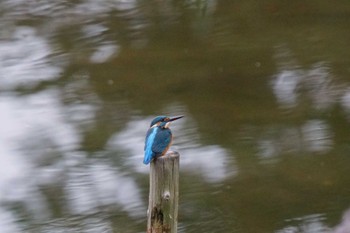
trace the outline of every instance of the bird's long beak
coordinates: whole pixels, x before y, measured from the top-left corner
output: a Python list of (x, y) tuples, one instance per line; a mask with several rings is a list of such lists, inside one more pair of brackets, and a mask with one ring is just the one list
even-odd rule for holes
[(169, 122), (177, 120), (184, 117), (184, 115), (182, 115), (180, 116), (171, 117), (169, 121)]

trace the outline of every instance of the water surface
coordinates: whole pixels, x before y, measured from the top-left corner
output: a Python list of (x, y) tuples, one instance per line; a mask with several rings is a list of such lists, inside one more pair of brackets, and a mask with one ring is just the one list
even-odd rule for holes
[(142, 165), (144, 137), (150, 122), (157, 115), (183, 115), (187, 116), (171, 125), (175, 139), (172, 149), (181, 153), (179, 232), (286, 233), (350, 233), (350, 181), (349, 177), (350, 149), (350, 78), (349, 40), (350, 4), (346, 1), (327, 3), (320, 1), (255, 1), (207, 0), (165, 1), (115, 0), (99, 2), (90, 0), (45, 2), (13, 0), (5, 0), (0, 3), (0, 150), (0, 232), (145, 232), (148, 195), (148, 166)]

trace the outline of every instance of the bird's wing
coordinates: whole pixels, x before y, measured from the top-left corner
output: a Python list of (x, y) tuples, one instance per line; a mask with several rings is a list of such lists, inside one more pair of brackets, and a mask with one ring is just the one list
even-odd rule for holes
[(154, 142), (152, 146), (152, 151), (156, 154), (161, 154), (167, 149), (171, 142), (172, 136), (172, 134), (170, 130), (168, 129), (164, 129), (166, 130), (159, 130), (155, 136)]
[(158, 130), (157, 126), (156, 128), (152, 128), (147, 131), (147, 135), (146, 135), (144, 151), (145, 151), (144, 156), (144, 164), (148, 164), (152, 160), (154, 156), (154, 152), (152, 151), (152, 147), (154, 143), (155, 138), (158, 131)]
[(144, 148), (145, 152), (146, 150), (148, 139), (154, 128), (150, 128), (147, 132), (145, 140), (145, 144)]

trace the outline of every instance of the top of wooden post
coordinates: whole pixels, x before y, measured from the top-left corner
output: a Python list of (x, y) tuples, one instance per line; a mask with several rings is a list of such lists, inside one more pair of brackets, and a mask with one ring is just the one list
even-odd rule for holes
[(164, 155), (156, 158), (159, 160), (160, 159), (164, 160), (162, 159), (172, 158), (174, 159), (179, 157), (181, 155), (176, 151), (169, 151)]

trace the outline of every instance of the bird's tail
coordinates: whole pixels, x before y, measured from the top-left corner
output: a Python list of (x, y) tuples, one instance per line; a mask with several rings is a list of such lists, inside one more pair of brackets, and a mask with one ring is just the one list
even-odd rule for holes
[(147, 165), (148, 164), (150, 163), (153, 157), (152, 155), (154, 154), (150, 153), (150, 154), (145, 153), (143, 163)]

